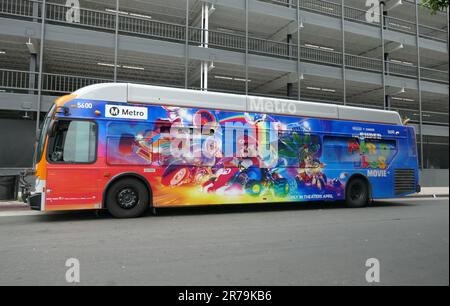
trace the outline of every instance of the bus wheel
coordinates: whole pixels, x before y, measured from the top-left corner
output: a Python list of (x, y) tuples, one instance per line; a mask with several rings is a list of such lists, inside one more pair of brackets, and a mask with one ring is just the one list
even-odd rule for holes
[(346, 197), (345, 202), (347, 206), (351, 208), (355, 208), (366, 207), (369, 202), (369, 187), (367, 183), (364, 179), (358, 177), (351, 180), (348, 184), (346, 191)]
[(125, 178), (114, 183), (109, 189), (107, 195), (107, 208), (111, 215), (117, 218), (134, 218), (139, 217), (146, 211), (149, 206), (149, 194), (147, 188), (140, 180), (133, 178)]

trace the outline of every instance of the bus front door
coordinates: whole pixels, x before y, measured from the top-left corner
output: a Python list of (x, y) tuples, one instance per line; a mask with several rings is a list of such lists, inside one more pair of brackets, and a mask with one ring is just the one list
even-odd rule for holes
[(49, 211), (54, 210), (72, 210), (101, 208), (99, 189), (99, 168), (96, 164), (97, 154), (97, 126), (95, 122), (80, 120), (61, 120), (56, 122), (51, 131), (48, 143), (47, 158), (47, 176), (45, 202), (45, 210)]

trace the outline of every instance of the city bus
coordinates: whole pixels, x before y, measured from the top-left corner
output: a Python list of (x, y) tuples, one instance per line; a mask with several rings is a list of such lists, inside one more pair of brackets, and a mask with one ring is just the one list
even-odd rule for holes
[(420, 191), (415, 128), (405, 125), (397, 112), (319, 103), (132, 84), (108, 83), (89, 86), (58, 99), (46, 116), (36, 148), (35, 159), (35, 187), (28, 201), (31, 209), (43, 211), (86, 210), (107, 210), (116, 218), (140, 217), (148, 208), (256, 203), (291, 203), (313, 201), (341, 201), (351, 208), (365, 207), (375, 199), (402, 197)]

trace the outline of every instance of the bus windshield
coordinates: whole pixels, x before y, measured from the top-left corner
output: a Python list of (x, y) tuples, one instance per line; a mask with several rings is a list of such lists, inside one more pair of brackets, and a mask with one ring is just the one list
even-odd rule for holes
[(54, 114), (56, 109), (56, 104), (54, 104), (51, 108), (47, 114), (44, 122), (42, 127), (40, 131), (39, 139), (36, 147), (35, 160), (34, 162), (35, 164), (41, 160), (44, 149), (47, 133), (48, 135), (48, 129), (52, 120)]

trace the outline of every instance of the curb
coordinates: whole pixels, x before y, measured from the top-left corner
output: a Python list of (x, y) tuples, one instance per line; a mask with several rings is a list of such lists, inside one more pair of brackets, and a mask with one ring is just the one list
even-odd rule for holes
[(29, 209), (29, 206), (27, 204), (23, 203), (24, 204), (19, 203), (9, 204), (4, 204), (0, 203), (0, 211), (2, 210), (19, 209)]
[[(2, 204), (0, 201), (0, 211), (4, 210), (23, 209), (29, 209), (28, 205), (24, 203), (14, 203)], [(423, 199), (427, 198), (429, 199), (446, 198), (450, 197), (450, 195), (448, 194), (429, 194), (425, 195), (411, 195), (403, 198), (408, 199), (412, 199), (416, 198), (419, 199)]]
[(427, 195), (414, 195), (408, 196), (405, 198), (444, 198), (449, 197), (449, 194), (429, 194)]

